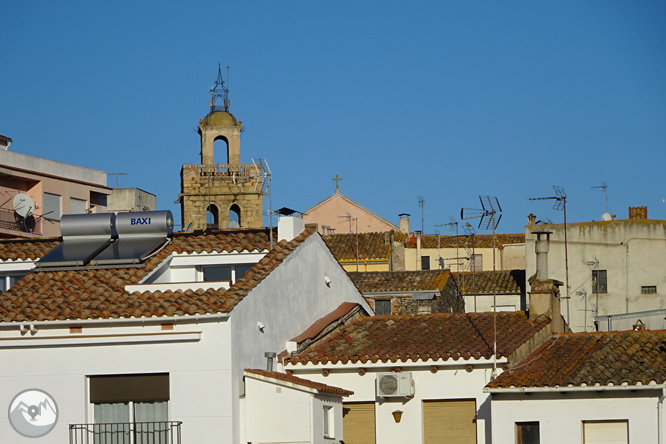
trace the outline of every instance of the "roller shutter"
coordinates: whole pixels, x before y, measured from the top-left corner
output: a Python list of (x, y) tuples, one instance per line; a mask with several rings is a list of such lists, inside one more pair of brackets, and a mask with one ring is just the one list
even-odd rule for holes
[(584, 444), (628, 444), (628, 421), (592, 421), (590, 422), (584, 422)]
[(476, 431), (476, 409), (475, 400), (440, 400), (436, 401), (423, 401), (424, 441), (425, 444), (442, 444), (446, 443), (467, 444), (476, 444), (477, 440)]
[(376, 444), (375, 427), (375, 403), (345, 403), (343, 406), (343, 437), (345, 444)]

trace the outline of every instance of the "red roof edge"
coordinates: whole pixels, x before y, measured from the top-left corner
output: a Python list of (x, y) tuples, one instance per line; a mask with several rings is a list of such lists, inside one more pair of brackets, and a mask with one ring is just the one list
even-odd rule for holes
[(269, 372), (265, 370), (251, 369), (245, 369), (245, 373), (262, 376), (267, 378), (271, 378), (279, 381), (286, 382), (316, 390), (320, 392), (338, 394), (344, 396), (351, 396), (355, 392), (337, 387), (331, 386), (324, 384), (301, 378), (291, 375), (274, 371)]
[(302, 333), (290, 341), (300, 343), (307, 339), (313, 339), (327, 327), (332, 323), (338, 320), (347, 314), (358, 305), (357, 303), (346, 302), (338, 306), (335, 310), (316, 321)]

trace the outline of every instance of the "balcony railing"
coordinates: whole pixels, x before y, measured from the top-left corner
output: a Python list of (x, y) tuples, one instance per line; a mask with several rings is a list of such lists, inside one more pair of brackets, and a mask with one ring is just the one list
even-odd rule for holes
[(69, 424), (69, 430), (70, 444), (181, 444), (181, 421), (161, 421), (155, 422), (115, 423), (93, 424)]
[(21, 232), (36, 234), (41, 234), (41, 228), (42, 222), (41, 218), (31, 217), (27, 219), (21, 218), (17, 218), (13, 210), (0, 209), (0, 228), (8, 230), (12, 230), (18, 232), (15, 234), (19, 237)]

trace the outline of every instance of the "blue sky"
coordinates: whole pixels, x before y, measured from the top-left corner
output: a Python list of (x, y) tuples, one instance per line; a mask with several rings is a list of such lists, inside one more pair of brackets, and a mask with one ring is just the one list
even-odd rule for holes
[(125, 175), (119, 178), (120, 187), (137, 187), (158, 195), (158, 209), (171, 209), (179, 222), (179, 173), (182, 164), (200, 163), (197, 123), (208, 112), (209, 90), (216, 77), (218, 62), (230, 68), (230, 110), (245, 126), (241, 147), (242, 163), (265, 157), (272, 170), (273, 208), (285, 206), (304, 211), (336, 190), (332, 178), (339, 173), (341, 192), (396, 224), (400, 213), (412, 213), (412, 228), (421, 229), (417, 196), (425, 197), (425, 233), (460, 216), (461, 207), (479, 208), (479, 195), (497, 195), (504, 211), (498, 232), (522, 232), (529, 212), (558, 223), (563, 213), (552, 210), (552, 202), (532, 202), (527, 198), (553, 195), (552, 185), (562, 186), (568, 194), (568, 218), (570, 222), (599, 220), (606, 207), (602, 190), (590, 188), (608, 183), (609, 212), (626, 219), (628, 206), (648, 205), (649, 218), (666, 219), (664, 168), (666, 157), (666, 3), (657, 1), (553, 2), (462, 2), (426, 1), (308, 2), (304, 1), (188, 2), (83, 2), (2, 2), (3, 25), (0, 35), (0, 133), (15, 140), (10, 150)]

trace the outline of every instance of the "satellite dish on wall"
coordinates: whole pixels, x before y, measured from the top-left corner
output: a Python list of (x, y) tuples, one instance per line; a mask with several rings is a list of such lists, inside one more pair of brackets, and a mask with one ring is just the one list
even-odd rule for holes
[(33, 215), (35, 207), (34, 201), (26, 194), (20, 193), (13, 198), (13, 205), (15, 213), (15, 220), (18, 230), (24, 232), (28, 232), (30, 233), (34, 231), (36, 225), (36, 221)]
[(612, 219), (612, 217), (610, 213), (605, 213), (601, 216), (601, 220), (604, 221), (611, 221)]
[(28, 195), (23, 193), (19, 193), (14, 197), (13, 202), (14, 211), (23, 218), (27, 218), (33, 214), (35, 206), (34, 202)]

